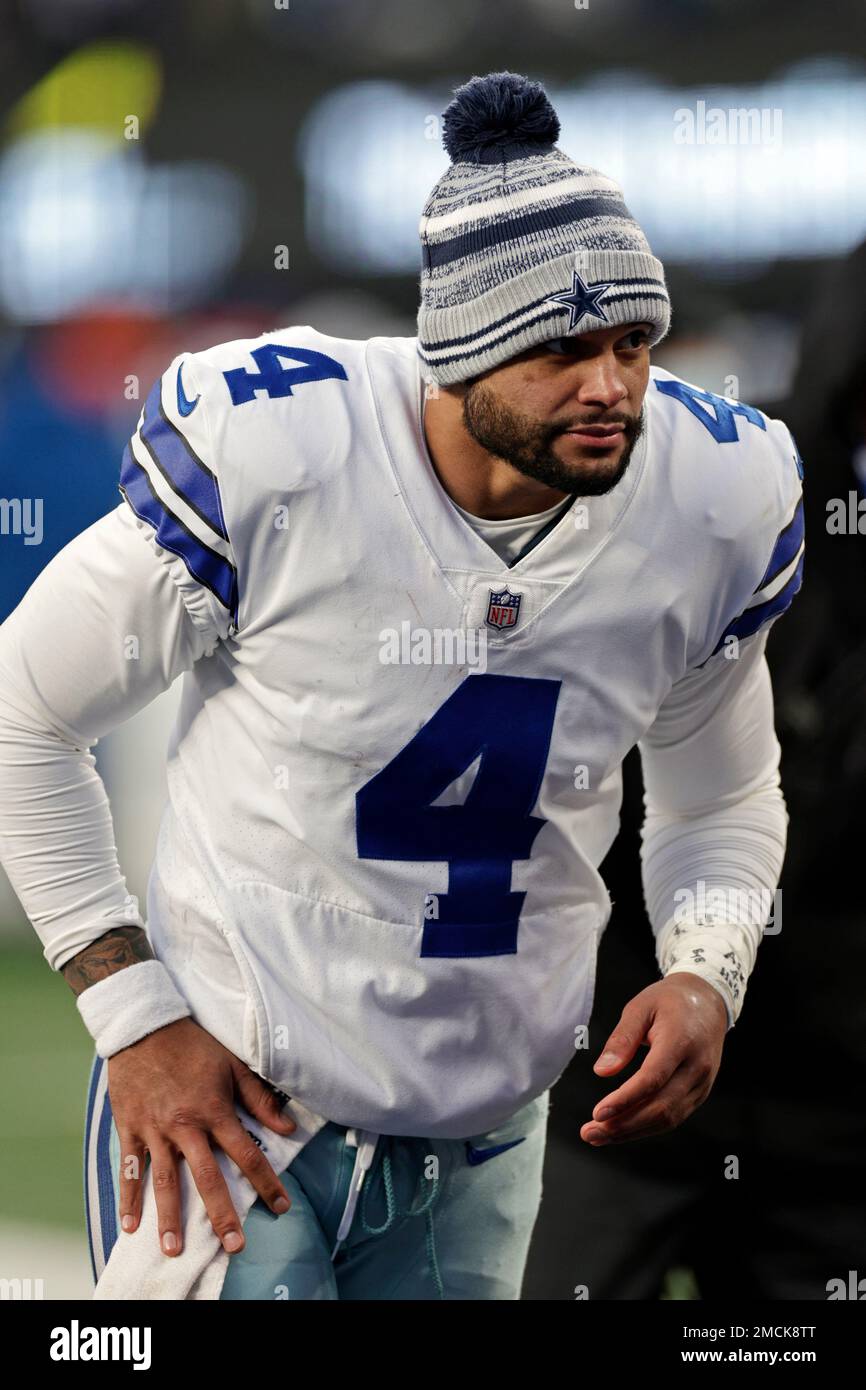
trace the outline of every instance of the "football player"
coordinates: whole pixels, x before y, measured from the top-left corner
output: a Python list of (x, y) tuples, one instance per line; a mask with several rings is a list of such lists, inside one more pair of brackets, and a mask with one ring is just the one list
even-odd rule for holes
[[(541, 86), (513, 73), (494, 73), (460, 87), (443, 118), (450, 165), (424, 206), (418, 336), (341, 340), (300, 324), (176, 357), (152, 387), (121, 465), (121, 503), (54, 558), (0, 631), (0, 760), (3, 862), (54, 967), (66, 975), (97, 1048), (88, 1106), (88, 1199), (93, 1262), (103, 1297), (516, 1299), (539, 1201), (549, 1089), (587, 1038), (599, 941), (611, 907), (598, 867), (617, 834), (622, 760), (637, 744), (647, 784), (642, 869), (661, 976), (628, 1002), (594, 1069), (611, 1079), (646, 1048), (640, 1068), (605, 1097), (579, 1132), (589, 1145), (641, 1139), (680, 1125), (708, 1095), (740, 1008), (782, 862), (786, 822), (765, 645), (768, 626), (790, 604), (803, 572), (802, 465), (785, 424), (650, 366), (650, 350), (669, 330), (670, 308), (663, 270), (610, 178), (574, 164), (556, 145), (560, 124)], [(126, 890), (90, 745), (182, 676), (182, 699), (167, 758), (169, 794), (148, 889), (147, 925)]]

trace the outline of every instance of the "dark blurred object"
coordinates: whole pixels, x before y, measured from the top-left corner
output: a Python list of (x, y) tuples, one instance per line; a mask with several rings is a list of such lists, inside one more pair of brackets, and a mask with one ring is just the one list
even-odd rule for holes
[(861, 895), (856, 877), (862, 846), (862, 809), (866, 803), (866, 502), (863, 509), (863, 533), (830, 534), (827, 505), (834, 498), (848, 503), (850, 494), (865, 495), (856, 465), (866, 442), (866, 248), (864, 242), (848, 258), (827, 268), (820, 296), (808, 317), (803, 334), (800, 361), (790, 399), (777, 412), (790, 426), (805, 462), (805, 493), (808, 577), (799, 600), (770, 636), (769, 651), (776, 689), (777, 723), (784, 756), (783, 777), (791, 818), (784, 884), (794, 911), (844, 911), (858, 906)]
[[(643, 905), (638, 856), (642, 800), (639, 761), (634, 753), (626, 761), (622, 832), (604, 868), (616, 907), (600, 953), (591, 1050), (580, 1054), (553, 1091), (544, 1194), (522, 1294), (525, 1299), (569, 1299), (585, 1284), (591, 1299), (653, 1299), (661, 1296), (667, 1271), (682, 1264), (693, 1270), (702, 1299), (826, 1300), (828, 1282), (862, 1266), (866, 1240), (863, 1173), (866, 1168), (866, 921), (860, 880), (862, 809), (866, 802), (866, 542), (859, 534), (831, 535), (827, 529), (827, 501), (864, 492), (857, 473), (866, 434), (866, 255), (865, 244), (828, 272), (803, 334), (800, 364), (789, 401), (763, 407), (789, 424), (805, 463), (807, 557), (804, 587), (789, 611), (773, 628), (768, 646), (783, 754), (782, 775), (790, 818), (788, 850), (782, 877), (782, 930), (762, 941), (740, 1019), (726, 1040), (722, 1065), (711, 1097), (682, 1127), (668, 1136), (593, 1150), (578, 1137), (596, 1102), (636, 1070), (646, 1052), (614, 1080), (599, 1082), (590, 1069), (626, 1002), (659, 975)], [(739, 1178), (725, 1178), (730, 1155), (739, 1159)]]

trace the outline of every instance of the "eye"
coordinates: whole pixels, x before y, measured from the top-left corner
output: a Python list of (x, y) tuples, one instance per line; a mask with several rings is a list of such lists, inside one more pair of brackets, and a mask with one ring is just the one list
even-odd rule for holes
[(637, 350), (644, 346), (648, 343), (649, 337), (647, 330), (641, 328), (634, 330), (625, 337), (622, 341), (622, 345), (628, 350)]
[(574, 353), (575, 349), (575, 345), (572, 340), (567, 337), (561, 337), (545, 341), (544, 346), (551, 352), (563, 355), (569, 355)]

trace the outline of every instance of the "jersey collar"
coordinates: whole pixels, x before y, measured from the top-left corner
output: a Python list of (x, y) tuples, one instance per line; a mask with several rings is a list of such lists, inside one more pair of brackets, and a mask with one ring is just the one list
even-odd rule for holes
[(565, 584), (586, 568), (607, 543), (636, 494), (645, 465), (649, 427), (648, 420), (623, 479), (607, 495), (576, 500), (542, 539), (509, 568), (458, 511), (438, 478), (429, 453), (423, 427), (424, 380), (415, 338), (374, 338), (368, 341), (366, 359), (382, 445), (392, 473), (420, 539), (441, 571), (476, 572), (516, 579), (523, 576)]

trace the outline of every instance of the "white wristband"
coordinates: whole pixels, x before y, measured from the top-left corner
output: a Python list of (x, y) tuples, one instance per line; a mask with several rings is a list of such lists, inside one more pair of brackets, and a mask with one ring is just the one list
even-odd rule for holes
[(87, 1028), (95, 1042), (98, 1055), (106, 1059), (160, 1028), (191, 1014), (189, 1006), (177, 989), (164, 964), (154, 959), (128, 966), (84, 990), (77, 1000), (77, 1006)]

